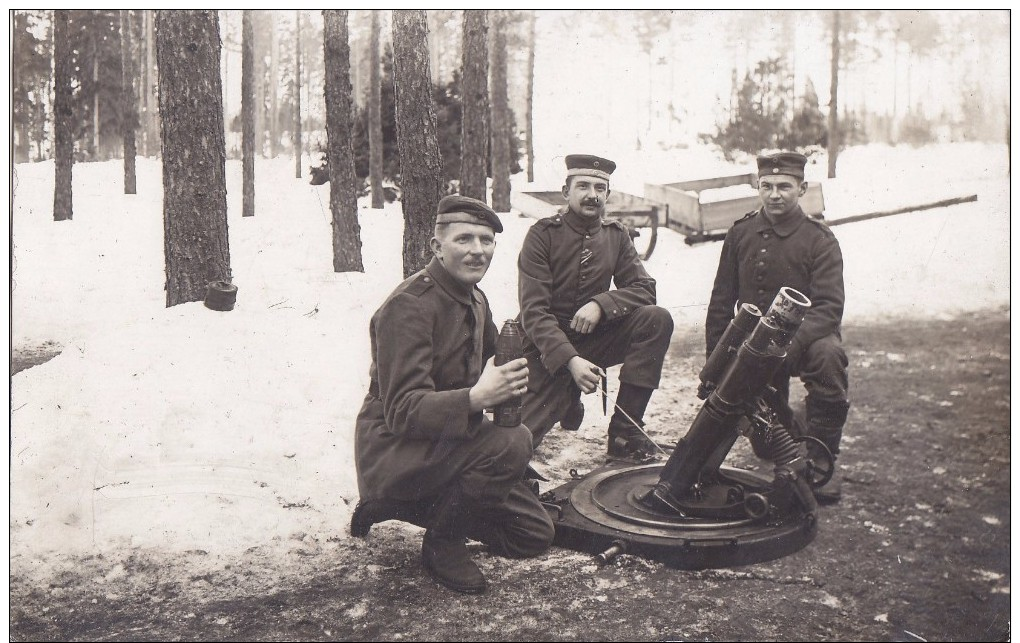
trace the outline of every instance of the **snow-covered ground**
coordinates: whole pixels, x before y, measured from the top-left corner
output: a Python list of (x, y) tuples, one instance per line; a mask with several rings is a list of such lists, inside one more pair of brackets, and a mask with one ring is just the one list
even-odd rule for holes
[[(198, 302), (165, 309), (160, 164), (139, 158), (137, 196), (123, 196), (119, 161), (74, 165), (74, 221), (52, 222), (53, 163), (17, 165), (13, 211), (12, 340), (15, 347), (54, 341), (64, 347), (60, 356), (11, 378), (10, 555), (45, 566), (48, 551), (72, 552), (130, 546), (227, 552), (300, 534), (344, 538), (357, 493), (353, 460), (353, 422), (368, 385), (368, 319), (400, 278), (401, 215), (399, 202), (381, 210), (359, 209), (366, 273), (332, 273), (328, 189), (294, 177), (291, 158), (257, 163), (256, 217), (240, 217), (240, 163), (227, 163), (231, 262), (238, 298), (233, 312), (213, 312)], [(834, 227), (846, 262), (847, 320), (951, 315), (959, 311), (1005, 307), (1010, 302), (1010, 197), (1005, 146), (962, 144), (919, 149), (870, 146), (849, 149), (840, 156), (839, 179), (824, 180), (824, 160), (808, 167), (808, 180), (822, 180), (828, 219), (977, 193), (977, 202)], [(684, 245), (681, 235), (663, 229), (647, 268), (658, 280), (659, 302), (673, 313), (677, 326), (700, 330), (721, 244)], [(612, 187), (640, 196), (644, 181), (666, 182), (753, 171), (753, 166), (729, 166), (700, 149), (680, 152), (620, 155)], [(498, 320), (516, 315), (516, 256), (531, 219), (507, 213), (491, 270), (482, 283)], [(516, 178), (515, 189), (558, 189), (561, 174), (530, 187)], [(554, 166), (562, 160), (547, 159), (538, 166)]]

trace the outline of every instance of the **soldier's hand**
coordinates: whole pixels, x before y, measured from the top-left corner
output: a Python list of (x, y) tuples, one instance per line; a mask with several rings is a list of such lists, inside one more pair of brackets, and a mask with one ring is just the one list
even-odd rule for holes
[(602, 319), (603, 313), (600, 305), (594, 301), (590, 301), (580, 308), (575, 314), (570, 323), (570, 328), (580, 333), (585, 334), (591, 333)]
[(484, 366), (479, 379), (469, 391), (470, 408), (472, 412), (477, 412), (493, 406), (502, 402), (515, 395), (522, 395), (527, 391), (528, 371), (526, 358), (520, 358), (499, 366), (494, 366), (494, 358), (490, 358)]
[(576, 385), (586, 394), (594, 392), (596, 390), (600, 377), (604, 374), (601, 368), (595, 364), (579, 356), (573, 356), (567, 364), (567, 367)]

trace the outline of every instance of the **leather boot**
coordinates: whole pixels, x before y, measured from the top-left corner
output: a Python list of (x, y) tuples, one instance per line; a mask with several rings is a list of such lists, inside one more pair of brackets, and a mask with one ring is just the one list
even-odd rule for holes
[(608, 443), (607, 452), (610, 457), (630, 459), (641, 461), (653, 458), (659, 451), (656, 446), (643, 432), (643, 416), (652, 393), (652, 389), (644, 388), (622, 382), (616, 402), (616, 410), (612, 416), (608, 430)]
[(441, 496), (434, 509), (429, 526), (424, 536), (422, 546), (422, 557), (423, 567), (437, 583), (455, 591), (472, 594), (483, 593), (486, 589), (486, 581), (477, 565), (473, 562), (466, 546), (466, 529), (465, 510), (469, 504), (458, 485), (456, 483)]
[[(821, 504), (837, 503), (841, 498), (842, 477), (835, 463), (838, 456), (843, 427), (848, 416), (849, 402), (834, 402), (815, 400), (809, 396), (806, 400), (807, 432), (809, 436), (817, 438), (828, 448), (834, 459), (832, 476), (826, 484), (813, 490), (816, 500)], [(808, 457), (813, 459), (824, 457), (815, 446), (809, 444)]]
[(560, 427), (565, 430), (570, 431), (575, 431), (579, 430), (584, 418), (585, 409), (580, 397), (576, 397), (570, 407), (560, 421)]

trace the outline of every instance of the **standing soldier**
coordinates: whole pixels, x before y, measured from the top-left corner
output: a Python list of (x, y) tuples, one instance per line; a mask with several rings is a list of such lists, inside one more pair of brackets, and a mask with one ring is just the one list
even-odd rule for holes
[[(812, 304), (789, 348), (783, 368), (773, 385), (788, 399), (790, 376), (799, 376), (807, 389), (806, 406), (807, 434), (820, 440), (834, 455), (838, 453), (843, 429), (848, 413), (848, 361), (842, 345), (840, 328), (844, 305), (843, 265), (839, 242), (826, 224), (805, 215), (798, 203), (808, 187), (803, 175), (807, 158), (799, 153), (784, 152), (757, 157), (762, 208), (737, 221), (726, 235), (706, 319), (706, 354), (710, 355), (740, 303), (751, 303), (765, 312), (781, 287), (791, 287), (807, 295)], [(814, 492), (819, 502), (836, 502), (841, 496), (840, 478), (834, 469), (832, 480)], [(815, 459), (818, 450), (809, 445), (809, 454)]]
[(617, 407), (608, 426), (608, 454), (613, 457), (645, 460), (659, 450), (642, 431), (643, 416), (653, 391), (658, 387), (665, 355), (674, 325), (668, 311), (656, 305), (655, 282), (646, 271), (627, 230), (620, 222), (604, 218), (610, 176), (617, 166), (613, 161), (590, 155), (566, 156), (567, 178), (561, 192), (568, 203), (565, 212), (536, 222), (526, 235), (519, 258), (519, 299), (529, 373), (528, 391), (524, 399), (523, 423), (531, 430), (536, 447), (556, 421), (565, 429), (577, 430), (584, 414), (579, 394), (595, 392), (605, 368), (622, 363)]
[(486, 581), (465, 547), (466, 536), (485, 543), (497, 554), (513, 557), (533, 556), (545, 551), (553, 539), (553, 525), (539, 499), (522, 480), (532, 453), (531, 435), (523, 425), (500, 428), (483, 416), (483, 410), (524, 392), (528, 375), (524, 358), (496, 367), (493, 362), (497, 332), (485, 294), (475, 286), (487, 272), (502, 225), (495, 213), (481, 201), (456, 195), (440, 200), (431, 248), (435, 256), (425, 268), (402, 282), (375, 313), (370, 324), (372, 359), (370, 388), (356, 423), (355, 452), (360, 500), (352, 518), (351, 535), (366, 536), (373, 523), (396, 518), (426, 527), (422, 547), (423, 566), (438, 583), (464, 593), (480, 593), (486, 589)]

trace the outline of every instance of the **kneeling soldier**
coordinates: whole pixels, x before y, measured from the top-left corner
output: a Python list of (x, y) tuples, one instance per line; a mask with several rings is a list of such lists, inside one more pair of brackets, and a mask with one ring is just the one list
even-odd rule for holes
[(526, 426), (497, 427), (483, 415), (483, 410), (525, 391), (528, 372), (525, 358), (496, 367), (493, 363), (497, 330), (485, 295), (476, 285), (487, 272), (495, 247), (495, 235), (503, 226), (494, 212), (481, 201), (455, 195), (441, 199), (431, 246), (434, 256), (429, 265), (400, 284), (374, 314), (370, 327), (372, 358), (370, 389), (357, 419), (355, 452), (361, 500), (352, 517), (351, 535), (365, 536), (373, 523), (398, 518), (426, 527), (422, 548), (423, 567), (439, 584), (464, 593), (483, 593), (486, 581), (465, 547), (467, 537), (486, 543), (494, 553), (511, 557), (530, 557), (545, 551), (553, 540), (553, 525), (543, 506), (522, 479), (532, 454), (532, 437)]

